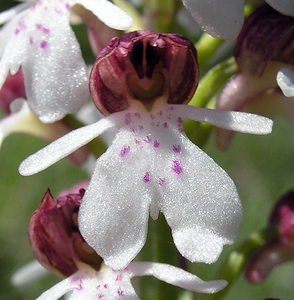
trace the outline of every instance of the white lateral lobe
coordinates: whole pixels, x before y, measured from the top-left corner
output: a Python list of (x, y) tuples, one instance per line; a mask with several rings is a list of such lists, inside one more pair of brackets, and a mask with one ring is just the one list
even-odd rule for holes
[(188, 290), (195, 292), (206, 293), (214, 293), (219, 291), (223, 289), (227, 284), (227, 282), (223, 280), (207, 281), (202, 280), (196, 276), (181, 269), (170, 265), (160, 263), (144, 262), (132, 262), (128, 267), (128, 271), (132, 273), (132, 277), (137, 276), (144, 276), (149, 275), (154, 277), (160, 280), (168, 283), (182, 288)]
[(117, 114), (113, 114), (107, 118), (105, 118), (93, 124), (74, 130), (68, 134), (53, 142), (44, 148), (40, 150), (23, 161), (20, 166), (19, 169), (20, 174), (24, 176), (29, 176), (37, 173), (47, 168), (86, 144), (110, 128), (114, 127), (118, 123), (114, 120)]
[(185, 118), (190, 119), (197, 121), (209, 123), (218, 127), (230, 130), (253, 134), (265, 135), (271, 133), (273, 124), (272, 120), (265, 117), (253, 114), (243, 112), (229, 111), (222, 111), (213, 109), (199, 108), (192, 106), (182, 105), (178, 105), (173, 107)]

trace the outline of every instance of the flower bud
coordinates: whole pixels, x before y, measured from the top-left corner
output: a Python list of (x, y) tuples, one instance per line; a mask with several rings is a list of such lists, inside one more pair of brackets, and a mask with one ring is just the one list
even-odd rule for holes
[(103, 49), (93, 67), (90, 77), (90, 91), (94, 101), (99, 110), (105, 115), (127, 109), (133, 100), (141, 101), (148, 110), (159, 98), (171, 104), (180, 104), (188, 102), (195, 92), (198, 82), (198, 73), (197, 54), (192, 42), (183, 37), (176, 34), (165, 34), (157, 33), (147, 30), (129, 33), (120, 37), (116, 37), (112, 39), (107, 47)]
[(293, 48), (294, 26), (294, 18), (282, 14), (272, 8), (269, 5), (265, 4), (255, 10), (246, 20), (238, 37), (235, 55), (239, 66), (241, 70), (254, 75), (261, 76), (268, 62), (272, 60), (292, 65), (294, 64)]
[(102, 260), (84, 240), (79, 231), (77, 221), (77, 215), (85, 190), (81, 188), (78, 193), (69, 194), (59, 197), (56, 202), (51, 194), (50, 190), (47, 191), (38, 210), (36, 210), (31, 218), (29, 225), (29, 236), (32, 248), (37, 258), (41, 264), (49, 270), (64, 276), (69, 276), (74, 273), (79, 269), (79, 264), (83, 263), (89, 265), (95, 269), (99, 270)]

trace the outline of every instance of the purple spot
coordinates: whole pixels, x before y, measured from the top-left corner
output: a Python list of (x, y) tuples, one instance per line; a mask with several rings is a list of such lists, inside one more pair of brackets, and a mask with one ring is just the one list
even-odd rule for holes
[(174, 173), (178, 174), (178, 175), (182, 173), (183, 173), (183, 168), (180, 161), (176, 160), (174, 160), (173, 163), (172, 169)]
[(125, 157), (130, 151), (130, 146), (126, 146), (122, 147), (122, 149), (120, 151), (120, 155), (119, 153), (120, 157)]
[(124, 296), (124, 294), (123, 290), (119, 287), (119, 289), (117, 291), (118, 296)]
[(160, 116), (162, 116), (162, 114), (163, 114), (161, 110), (158, 112), (159, 117)]
[(32, 37), (30, 37), (29, 40), (30, 45), (33, 45), (34, 43), (34, 41)]
[(108, 284), (104, 284), (103, 287), (106, 289), (108, 289)]
[(69, 12), (71, 8), (71, 5), (68, 3), (66, 3), (65, 7)]
[(169, 106), (167, 109), (167, 111), (173, 111), (174, 109), (174, 107), (173, 106)]
[(122, 279), (122, 275), (120, 274), (119, 276), (118, 274), (115, 280), (116, 281), (121, 281)]
[(153, 146), (155, 147), (153, 148), (158, 148), (160, 145), (160, 143), (156, 140), (155, 139)]
[(165, 181), (165, 178), (159, 178), (158, 183), (160, 186), (164, 185)]
[(130, 129), (131, 132), (133, 133), (137, 132), (137, 128), (134, 126), (133, 125)]
[(100, 289), (101, 285), (99, 283), (96, 287), (96, 289)]
[(164, 122), (163, 125), (164, 128), (168, 128), (168, 123), (166, 122)]
[(14, 33), (16, 34), (14, 35), (18, 35), (20, 32), (21, 31), (17, 28)]
[(141, 114), (137, 112), (136, 111), (135, 115), (137, 118), (141, 118)]
[(134, 144), (139, 145), (141, 144), (140, 139), (139, 141), (136, 137), (135, 142), (136, 143)]
[(125, 116), (125, 124), (127, 125), (131, 123), (131, 114), (129, 113), (128, 112)]
[(181, 146), (179, 145), (173, 145), (173, 152), (178, 153), (182, 152), (181, 151)]
[(140, 131), (144, 129), (144, 126), (143, 125), (139, 125), (139, 129)]
[(183, 119), (180, 117), (178, 117), (177, 121), (179, 124), (180, 125), (184, 124), (183, 123)]
[(75, 288), (75, 290), (79, 291), (83, 290), (82, 280), (81, 280), (78, 287)]
[(98, 294), (98, 299), (103, 299), (104, 297), (104, 295), (102, 294)]
[(152, 140), (150, 136), (146, 136), (146, 138), (144, 140), (145, 142), (150, 144)]
[(151, 174), (148, 172), (146, 172), (143, 178), (143, 182), (145, 183), (149, 183), (151, 180)]
[(40, 43), (40, 47), (43, 49), (47, 48), (48, 44), (48, 42), (47, 41), (43, 41)]

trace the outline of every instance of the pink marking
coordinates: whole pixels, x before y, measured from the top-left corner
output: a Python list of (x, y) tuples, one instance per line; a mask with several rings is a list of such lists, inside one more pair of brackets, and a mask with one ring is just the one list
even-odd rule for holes
[(177, 121), (179, 124), (180, 125), (184, 124), (183, 123), (183, 119), (180, 117), (178, 117)]
[(160, 126), (160, 122), (157, 122), (156, 125), (156, 127), (159, 127)]
[(126, 146), (122, 147), (122, 148), (119, 155), (121, 156), (119, 157), (125, 157), (129, 152), (130, 154), (130, 148), (131, 150), (130, 146)]
[(178, 175), (182, 173), (183, 173), (183, 168), (180, 161), (176, 160), (174, 160), (173, 163), (172, 169), (174, 173), (178, 174)]
[(74, 288), (75, 290), (79, 291), (83, 290), (82, 280), (81, 280), (78, 287)]
[(30, 37), (29, 40), (30, 45), (33, 45), (34, 43), (34, 41), (32, 37)]
[(27, 29), (27, 26), (24, 20), (20, 20), (18, 24), (20, 29), (20, 30), (24, 30)]
[(173, 111), (174, 109), (174, 107), (172, 106), (168, 106), (167, 111)]
[(181, 151), (181, 146), (179, 145), (173, 145), (173, 152), (178, 153), (182, 152)]
[(20, 33), (20, 29), (17, 28), (14, 33), (16, 34), (14, 35), (18, 35)]
[(153, 146), (155, 147), (153, 148), (158, 148), (160, 145), (160, 143), (156, 140), (155, 139)]
[(144, 126), (143, 125), (139, 125), (139, 129), (140, 131), (144, 129)]
[(44, 41), (41, 42), (40, 45), (41, 48), (44, 49), (48, 47), (48, 42), (44, 40)]
[(102, 294), (98, 294), (98, 299), (103, 299), (104, 297), (104, 295)]
[(99, 283), (96, 287), (96, 289), (100, 289), (101, 285)]
[(66, 3), (65, 7), (69, 12), (71, 8), (71, 5), (68, 3)]
[(162, 114), (163, 114), (161, 110), (158, 112), (159, 117), (160, 116), (162, 116)]
[(123, 290), (119, 287), (119, 289), (117, 291), (118, 296), (124, 296), (124, 294)]
[(129, 113), (128, 112), (125, 116), (125, 124), (127, 125), (131, 123), (131, 114)]
[(141, 144), (140, 140), (136, 139), (135, 138), (135, 143), (136, 145), (140, 145)]
[(135, 126), (132, 126), (130, 129), (131, 132), (134, 133), (138, 130), (137, 129)]
[(160, 186), (164, 185), (165, 181), (165, 178), (159, 178), (158, 183)]
[(149, 183), (151, 180), (151, 174), (148, 172), (146, 172), (143, 178), (143, 182), (145, 183)]
[(118, 274), (115, 280), (117, 282), (122, 280), (122, 275), (120, 274), (119, 276)]
[(104, 284), (103, 287), (106, 289), (108, 289), (108, 284)]
[(144, 140), (145, 142), (150, 144), (152, 141), (151, 137), (150, 136), (146, 136), (146, 138)]
[(141, 118), (141, 114), (137, 112), (135, 112), (135, 116), (138, 118)]
[(163, 126), (164, 128), (168, 128), (168, 123), (166, 122), (164, 122)]

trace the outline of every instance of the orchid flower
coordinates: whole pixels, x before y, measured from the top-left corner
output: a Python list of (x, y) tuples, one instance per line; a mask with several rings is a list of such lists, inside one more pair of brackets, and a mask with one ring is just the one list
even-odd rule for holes
[[(95, 252), (83, 239), (79, 231), (76, 215), (79, 210), (87, 185), (85, 181), (68, 190), (62, 192), (55, 203), (50, 191), (46, 192), (40, 206), (31, 217), (29, 225), (29, 235), (32, 248), (41, 264), (48, 269), (67, 278), (41, 295), (38, 299), (58, 299), (64, 294), (71, 292), (67, 299), (118, 299), (124, 295), (124, 299), (138, 299), (130, 280), (135, 276), (144, 276), (151, 275), (166, 282), (192, 291), (204, 293), (214, 293), (224, 288), (227, 283), (222, 280), (205, 282), (193, 275), (180, 269), (166, 264), (143, 262), (132, 262), (125, 270), (115, 271), (106, 266)], [(35, 261), (22, 268), (14, 274), (12, 280), (17, 286), (21, 286), (35, 279), (35, 273), (41, 275), (45, 274), (44, 269)]]
[(20, 173), (25, 176), (34, 174), (48, 167), (112, 127), (117, 129), (115, 139), (106, 152), (97, 161), (95, 170), (79, 211), (79, 228), (84, 239), (103, 259), (107, 265), (114, 269), (124, 269), (142, 248), (146, 240), (148, 217), (157, 218), (161, 210), (171, 228), (175, 244), (181, 254), (192, 262), (212, 263), (217, 259), (225, 244), (231, 244), (235, 238), (242, 218), (241, 206), (235, 185), (229, 176), (214, 161), (187, 138), (183, 129), (183, 120), (190, 119), (211, 124), (227, 129), (256, 134), (269, 134), (272, 129), (272, 121), (261, 116), (238, 112), (227, 112), (200, 108), (184, 105), (194, 94), (198, 81), (198, 68), (195, 48), (189, 40), (174, 34), (160, 34), (149, 31), (138, 31), (113, 39), (97, 60), (93, 68), (90, 79), (90, 88), (94, 101), (101, 112), (109, 115), (98, 122), (73, 131), (26, 159), (20, 166)]
[(166, 264), (145, 262), (132, 262), (126, 269), (119, 271), (115, 271), (103, 264), (100, 270), (96, 271), (90, 268), (85, 267), (80, 271), (67, 278), (42, 294), (37, 300), (54, 300), (59, 299), (64, 295), (70, 292), (67, 300), (81, 300), (79, 299), (92, 300), (100, 299), (107, 300), (114, 300), (119, 299), (134, 300), (139, 299), (131, 283), (131, 278), (139, 276), (152, 276), (173, 285), (195, 292), (211, 294), (223, 289), (228, 284), (223, 280), (204, 282), (196, 276), (189, 273), (181, 269)]
[[(227, 0), (223, 1), (213, 0), (208, 1), (204, 0), (182, 0), (183, 3), (204, 31), (218, 38), (229, 39), (235, 39), (239, 33), (243, 24), (244, 14), (243, 10), (244, 4), (244, 0)], [(264, 0), (276, 10), (283, 14), (294, 17), (294, 9), (293, 0)]]
[(109, 26), (119, 29), (127, 29), (131, 24), (131, 18), (109, 1), (103, 0), (30, 0), (0, 14), (0, 24), (7, 23), (0, 31), (1, 44), (0, 49), (0, 88), (10, 72), (13, 76), (21, 66), (24, 76), (26, 92), (30, 107), (42, 122), (47, 123), (54, 122), (62, 118), (67, 114), (75, 112), (84, 104), (88, 97), (87, 83), (88, 79), (85, 64), (82, 57), (79, 45), (69, 24), (70, 10), (80, 4), (90, 11)]

